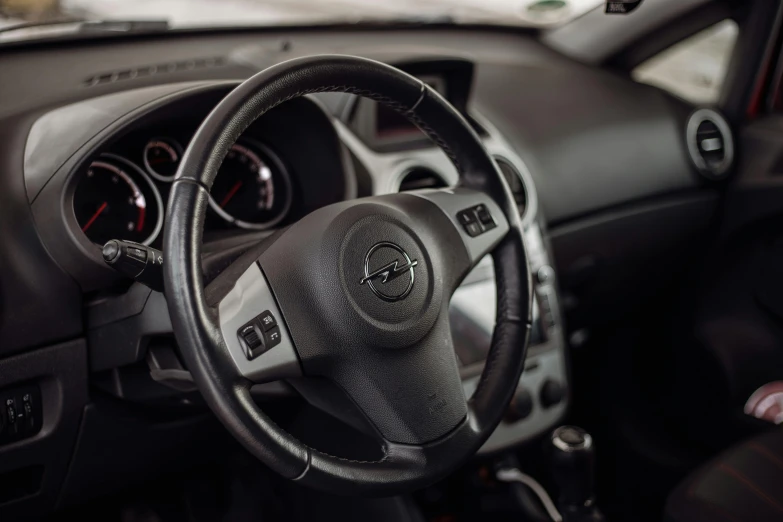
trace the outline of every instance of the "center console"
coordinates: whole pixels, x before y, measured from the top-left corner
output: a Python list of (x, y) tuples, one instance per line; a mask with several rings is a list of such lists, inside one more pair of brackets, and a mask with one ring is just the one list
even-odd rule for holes
[[(491, 452), (521, 443), (551, 430), (565, 415), (568, 399), (567, 371), (562, 323), (560, 317), (553, 265), (539, 226), (535, 223), (524, 231), (534, 285), (533, 320), (525, 368), (506, 417), (480, 451)], [(453, 297), (450, 311), (455, 348), (462, 367), (463, 388), (467, 398), (474, 392), (489, 348), (495, 321), (495, 281), (491, 258), (485, 258), (469, 275)]]

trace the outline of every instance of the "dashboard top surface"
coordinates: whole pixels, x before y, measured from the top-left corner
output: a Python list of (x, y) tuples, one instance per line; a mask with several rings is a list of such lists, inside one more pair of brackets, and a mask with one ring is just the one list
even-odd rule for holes
[[(99, 44), (71, 44), (61, 47), (0, 51), (0, 66), (13, 81), (0, 84), (0, 118), (29, 111), (44, 112), (48, 108), (127, 89), (205, 79), (240, 80), (268, 66), (303, 55), (328, 53), (355, 54), (395, 64), (425, 60), (464, 59), (476, 64), (470, 108), (489, 117), (523, 156), (538, 165), (533, 170), (548, 220), (558, 222), (623, 202), (690, 187), (697, 183), (682, 143), (682, 108), (656, 90), (600, 70), (577, 63), (550, 50), (525, 33), (444, 29), (431, 31), (422, 30), (333, 32), (327, 31), (211, 35), (108, 40)], [(157, 74), (126, 77), (125, 73), (156, 65)]]

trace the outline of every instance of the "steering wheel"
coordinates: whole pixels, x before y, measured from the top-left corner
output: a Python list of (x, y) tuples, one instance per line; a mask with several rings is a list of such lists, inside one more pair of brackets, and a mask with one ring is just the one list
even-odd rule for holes
[[(164, 242), (167, 259), (164, 269), (165, 291), (176, 339), (189, 370), (209, 407), (249, 452), (282, 476), (332, 493), (384, 495), (424, 487), (454, 471), (479, 449), (499, 423), (516, 388), (523, 367), (531, 319), (531, 283), (518, 211), (506, 182), (471, 126), (445, 99), (421, 81), (397, 69), (375, 61), (349, 56), (323, 55), (290, 60), (260, 72), (237, 87), (218, 104), (201, 125), (185, 153), (170, 193)], [(292, 98), (318, 92), (342, 92), (366, 97), (392, 108), (412, 121), (446, 153), (460, 173), (459, 187), (362, 198), (322, 207), (249, 249), (205, 288), (201, 268), (202, 234), (211, 186), (229, 149), (246, 128), (267, 111)], [(368, 420), (384, 452), (378, 461), (353, 461), (325, 454), (300, 442), (266, 416), (252, 400), (249, 390), (253, 384), (301, 376), (326, 378), (340, 387)], [(497, 282), (497, 320), (488, 357), (475, 394), (466, 402), (451, 338), (448, 311), (450, 297), (471, 268), (491, 251)]]

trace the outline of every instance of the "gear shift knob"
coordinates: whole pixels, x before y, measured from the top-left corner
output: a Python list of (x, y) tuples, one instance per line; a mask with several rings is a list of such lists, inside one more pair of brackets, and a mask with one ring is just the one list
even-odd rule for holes
[(560, 491), (560, 504), (565, 508), (571, 508), (578, 510), (591, 507), (593, 503), (594, 493), (594, 453), (592, 439), (589, 433), (581, 428), (573, 426), (561, 426), (554, 431), (551, 436), (553, 477)]

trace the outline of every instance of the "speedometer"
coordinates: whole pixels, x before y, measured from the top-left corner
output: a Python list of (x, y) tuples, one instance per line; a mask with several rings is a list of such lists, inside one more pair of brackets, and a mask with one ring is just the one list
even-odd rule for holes
[(218, 173), (211, 191), (210, 207), (225, 220), (239, 227), (253, 229), (265, 229), (274, 226), (284, 218), (291, 205), (291, 181), (280, 159), (269, 148), (257, 143), (244, 141), (233, 145), (226, 157)]
[(92, 162), (77, 183), (73, 197), (73, 207), (76, 219), (82, 231), (92, 242), (101, 245), (111, 239), (123, 239), (145, 244), (151, 243), (161, 230), (163, 218), (161, 196), (144, 172), (132, 163), (118, 156), (106, 154)]

